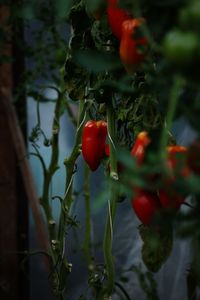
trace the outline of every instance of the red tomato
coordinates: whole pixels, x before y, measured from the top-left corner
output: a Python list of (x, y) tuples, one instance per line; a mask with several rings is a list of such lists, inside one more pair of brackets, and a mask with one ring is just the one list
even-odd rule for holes
[(138, 19), (133, 19), (124, 21), (122, 25), (122, 36), (120, 44), (120, 54), (121, 60), (125, 66), (125, 67), (129, 73), (134, 73), (140, 64), (144, 61), (145, 57), (146, 47), (148, 43), (147, 38), (143, 36), (139, 36), (139, 37), (136, 36), (139, 28), (146, 21), (142, 18), (136, 18)]
[(160, 211), (161, 207), (158, 196), (154, 193), (148, 191), (144, 191), (140, 190), (136, 196), (131, 200), (132, 204), (132, 206), (137, 216), (144, 225), (150, 225), (153, 219)]
[(126, 20), (130, 19), (131, 17), (126, 11), (118, 7), (118, 0), (108, 0), (108, 5), (107, 9), (108, 21), (112, 31), (115, 36), (120, 40), (122, 36), (122, 23)]
[(185, 196), (181, 195), (177, 192), (175, 187), (173, 183), (175, 182), (176, 178), (176, 176), (181, 176), (179, 177), (187, 178), (190, 174), (191, 173), (186, 163), (187, 155), (187, 148), (182, 146), (176, 145), (175, 146), (171, 146), (167, 147), (167, 168), (168, 166), (170, 172), (170, 176), (166, 181), (163, 188), (159, 191), (159, 197), (163, 208), (168, 209), (173, 209), (178, 210), (185, 199)]
[(105, 144), (105, 150), (104, 148), (105, 154), (108, 158), (110, 155), (110, 151), (109, 144)]
[(169, 187), (169, 189), (161, 189), (159, 192), (159, 196), (160, 202), (163, 208), (168, 209), (172, 209), (179, 210), (180, 207), (183, 202), (184, 202), (185, 199), (186, 198), (181, 195), (180, 195), (173, 189)]
[(139, 133), (136, 139), (132, 149), (131, 151), (131, 155), (137, 158), (137, 162), (139, 165), (143, 162), (145, 153), (146, 146), (147, 147), (151, 141), (149, 137), (147, 132), (144, 131)]
[(94, 171), (98, 168), (105, 153), (105, 144), (107, 132), (107, 123), (104, 121), (99, 121), (89, 120), (85, 125), (83, 130), (82, 139), (82, 153), (85, 160), (89, 166), (92, 171)]
[(191, 173), (191, 172), (187, 164), (187, 159), (188, 151), (186, 147), (177, 145), (173, 145), (175, 146), (171, 146), (167, 147), (168, 156), (167, 159), (167, 164), (170, 170), (175, 171), (177, 168), (178, 173), (180, 174), (177, 174), (184, 177), (184, 178), (188, 177)]

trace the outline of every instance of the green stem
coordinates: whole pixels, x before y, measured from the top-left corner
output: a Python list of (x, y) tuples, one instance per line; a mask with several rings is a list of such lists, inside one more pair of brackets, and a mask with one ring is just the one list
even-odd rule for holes
[(48, 228), (50, 247), (50, 253), (52, 261), (51, 260), (52, 274), (51, 279), (53, 288), (53, 292), (56, 299), (63, 299), (59, 293), (59, 289), (60, 277), (58, 272), (56, 271), (59, 254), (58, 248), (58, 244), (56, 232), (56, 224), (54, 219), (52, 210), (49, 199), (49, 195), (50, 185), (53, 177), (58, 168), (59, 150), (59, 130), (60, 128), (59, 123), (63, 98), (63, 93), (59, 92), (57, 101), (55, 106), (53, 123), (52, 126), (52, 131), (51, 148), (52, 150), (51, 155), (51, 159), (48, 168), (43, 170), (45, 174), (44, 175), (44, 180), (42, 198), (41, 196), (40, 202), (44, 210), (46, 218), (48, 224)]
[(116, 282), (115, 283), (115, 284), (121, 291), (126, 298), (127, 300), (131, 300), (131, 299), (125, 289), (120, 283)]
[(68, 115), (69, 119), (74, 126), (78, 125), (77, 124), (77, 123), (72, 110), (70, 106), (70, 105), (66, 99), (65, 104), (65, 105)]
[(176, 77), (175, 76), (174, 81), (171, 91), (169, 100), (167, 113), (166, 118), (166, 125), (164, 125), (161, 136), (160, 143), (160, 157), (162, 161), (165, 161), (166, 156), (166, 152), (164, 149), (166, 148), (168, 139), (168, 132), (171, 130), (173, 121), (177, 106), (178, 102), (180, 87), (181, 87), (183, 82), (181, 78), (180, 77)]
[(89, 271), (92, 264), (91, 244), (91, 216), (90, 197), (90, 184), (89, 186), (90, 178), (90, 171), (87, 165), (85, 163), (84, 180), (84, 188), (85, 206), (85, 233), (83, 247), (83, 251), (85, 255), (85, 256), (88, 266)]
[(61, 212), (58, 231), (58, 241), (59, 239), (61, 249), (63, 249), (63, 254), (64, 252), (65, 236), (65, 230), (67, 217), (70, 211), (71, 205), (73, 201), (72, 193), (73, 181), (74, 172), (75, 168), (75, 164), (77, 159), (80, 154), (80, 147), (82, 134), (82, 130), (87, 106), (86, 102), (82, 101), (81, 100), (79, 107), (79, 114), (77, 128), (75, 143), (75, 144), (71, 153), (71, 154), (68, 159), (66, 159), (64, 163), (65, 165), (67, 177), (66, 182), (64, 199), (63, 199), (61, 207)]
[(107, 116), (108, 132), (110, 152), (110, 176), (111, 180), (110, 185), (110, 200), (108, 203), (108, 213), (105, 231), (103, 247), (104, 249), (104, 257), (107, 274), (106, 294), (109, 296), (111, 295), (114, 289), (114, 284), (115, 274), (113, 257), (112, 252), (113, 231), (113, 227), (116, 210), (116, 206), (118, 195), (117, 185), (113, 182), (118, 180), (117, 167), (116, 153), (115, 144), (115, 122), (112, 104), (107, 104)]
[(43, 190), (43, 194), (41, 198), (41, 205), (43, 206), (48, 224), (49, 235), (51, 243), (51, 248), (52, 246), (52, 241), (57, 239), (56, 238), (55, 222), (54, 220), (52, 210), (49, 201), (49, 190), (52, 178), (54, 174), (58, 168), (59, 150), (59, 122), (61, 110), (61, 106), (63, 98), (63, 94), (61, 93), (60, 92), (55, 106), (53, 123), (52, 128), (52, 138), (51, 140), (52, 150), (50, 163), (45, 175), (44, 180)]

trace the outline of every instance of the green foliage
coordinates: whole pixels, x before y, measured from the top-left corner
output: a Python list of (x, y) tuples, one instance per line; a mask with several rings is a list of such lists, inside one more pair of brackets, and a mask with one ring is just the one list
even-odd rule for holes
[[(10, 35), (1, 28), (0, 33), (1, 51), (4, 43), (15, 37), (16, 46), (31, 64), (21, 76), (19, 85), (15, 94), (16, 101), (20, 99), (21, 93), (26, 89), (27, 95), (33, 97), (38, 102), (38, 121), (32, 131), (30, 139), (35, 151), (33, 155), (37, 156), (43, 166), (44, 180), (44, 187), (41, 199), (48, 223), (52, 264), (52, 275), (56, 296), (63, 293), (71, 268), (63, 253), (66, 231), (71, 227), (77, 227), (79, 221), (69, 212), (74, 198), (73, 187), (73, 179), (76, 172), (76, 160), (80, 153), (81, 131), (85, 120), (89, 118), (94, 119), (113, 119), (110, 126), (112, 133), (107, 140), (113, 148), (109, 158), (105, 158), (103, 166), (106, 174), (106, 188), (95, 199), (93, 206), (96, 213), (110, 198), (104, 245), (105, 264), (99, 266), (89, 257), (93, 264), (88, 266), (89, 284), (95, 294), (96, 299), (103, 299), (107, 292), (111, 293), (114, 281), (113, 261), (111, 253), (115, 205), (128, 195), (128, 199), (134, 196), (132, 189), (133, 185), (148, 190), (156, 190), (160, 187), (167, 175), (161, 159), (166, 150), (162, 148), (173, 142), (170, 133), (172, 122), (179, 115), (184, 116), (196, 130), (200, 131), (199, 119), (200, 109), (199, 70), (200, 56), (199, 27), (200, 29), (199, 0), (153, 0), (119, 1), (120, 7), (126, 9), (136, 17), (144, 17), (146, 21), (142, 29), (149, 42), (146, 60), (134, 74), (127, 74), (126, 70), (121, 62), (119, 52), (119, 40), (112, 34), (107, 18), (105, 0), (51, 0), (38, 2), (23, 0), (19, 4), (12, 3), (10, 18), (5, 22), (11, 22), (14, 29)], [(139, 232), (143, 241), (142, 254), (143, 261), (149, 271), (142, 273), (138, 267), (134, 268), (141, 286), (149, 300), (158, 300), (155, 281), (151, 272), (157, 272), (169, 257), (173, 245), (172, 226), (180, 237), (193, 239), (192, 283), (196, 286), (199, 281), (199, 247), (200, 227), (199, 176), (192, 174), (188, 179), (179, 178), (172, 184), (181, 195), (194, 194), (189, 213), (163, 214), (163, 219), (158, 221), (155, 227), (139, 226)], [(60, 200), (61, 207), (59, 224), (55, 227), (49, 196), (51, 181), (58, 167), (59, 145), (59, 119), (65, 108), (77, 129), (75, 145), (70, 156), (66, 158), (65, 163), (67, 177), (64, 197), (54, 197)], [(136, 135), (143, 130), (149, 131), (152, 141), (143, 164), (139, 166), (130, 154)], [(49, 101), (55, 102), (55, 116), (52, 129), (52, 138), (47, 138), (41, 127), (39, 108), (39, 103)], [(52, 100), (45, 96), (42, 87), (37, 84), (50, 81), (58, 88), (58, 97)], [(52, 148), (51, 163), (47, 167), (38, 149), (41, 136), (44, 145)], [(69, 106), (70, 100), (79, 102), (80, 112), (79, 120), (75, 120)], [(20, 37), (20, 29), (23, 24), (29, 30), (31, 38), (24, 42)], [(110, 173), (117, 173), (117, 160), (123, 163), (124, 170), (119, 172), (119, 180), (114, 181)], [(13, 62), (16, 58), (11, 58), (1, 53), (0, 62)], [(100, 8), (104, 12), (100, 20), (95, 20), (95, 12)], [(90, 235), (87, 231), (88, 245), (91, 246)], [(1, 4), (9, 5), (11, 1), (2, 1)], [(87, 299), (83, 294), (79, 299)], [(113, 113), (108, 116), (108, 110)], [(156, 176), (155, 180), (148, 179)], [(64, 82), (61, 77), (64, 73)], [(69, 40), (66, 39), (71, 32)]]
[(75, 52), (74, 56), (74, 60), (76, 60), (76, 61), (90, 72), (96, 73), (107, 72), (111, 71), (112, 70), (119, 69), (120, 66), (121, 68), (121, 63), (118, 57), (116, 57), (110, 53), (108, 52), (107, 52), (87, 50), (83, 51), (79, 51)]
[(157, 285), (155, 280), (153, 277), (152, 273), (148, 271), (144, 272), (142, 270), (141, 266), (134, 266), (131, 268), (133, 272), (135, 272), (137, 276), (141, 287), (144, 292), (145, 292), (147, 300), (159, 300), (157, 292)]
[(148, 227), (149, 226), (140, 225), (139, 229), (140, 235), (143, 241), (142, 253), (142, 257), (143, 261), (148, 269), (152, 272), (157, 272), (166, 261), (170, 254), (172, 249), (173, 243), (172, 229), (168, 229), (167, 231), (162, 232), (162, 230)]

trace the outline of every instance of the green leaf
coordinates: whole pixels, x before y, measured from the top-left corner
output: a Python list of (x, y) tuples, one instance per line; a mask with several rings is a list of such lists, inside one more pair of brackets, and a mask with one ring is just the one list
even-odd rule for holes
[(92, 12), (96, 11), (102, 4), (103, 6), (103, 1), (101, 0), (85, 0), (85, 4), (87, 9)]
[(73, 59), (89, 71), (94, 73), (103, 72), (114, 70), (115, 70), (121, 67), (121, 63), (118, 57), (112, 54), (107, 52), (103, 52), (92, 50), (79, 50), (74, 53)]
[(59, 0), (55, 1), (55, 6), (56, 14), (59, 19), (63, 19), (67, 17), (69, 14), (74, 1), (72, 0)]
[(171, 252), (173, 244), (173, 239), (172, 230), (168, 228), (168, 230), (163, 232), (147, 226), (141, 225), (140, 224), (139, 231), (140, 235), (144, 243), (142, 249), (142, 258), (144, 263), (150, 272), (158, 272), (162, 265), (165, 263)]
[(68, 94), (69, 94), (69, 97), (73, 100), (81, 100), (84, 98), (85, 88), (89, 79), (89, 74), (82, 68), (74, 62), (69, 58), (66, 62), (65, 65), (65, 75), (64, 77)]

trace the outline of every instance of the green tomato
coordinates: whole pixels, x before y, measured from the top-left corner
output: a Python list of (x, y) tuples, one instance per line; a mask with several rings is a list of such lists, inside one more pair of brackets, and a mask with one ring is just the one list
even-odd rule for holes
[(194, 62), (197, 58), (198, 54), (199, 43), (198, 42), (198, 37), (195, 33), (189, 32), (183, 32), (179, 30), (174, 30), (169, 32), (166, 36), (164, 40), (163, 47), (163, 51), (166, 57), (172, 62), (178, 65), (187, 66)]
[(183, 28), (191, 29), (196, 31), (200, 31), (200, 1), (198, 0), (194, 0), (193, 2), (192, 0), (188, 6), (183, 8), (180, 12), (178, 18), (180, 26)]

